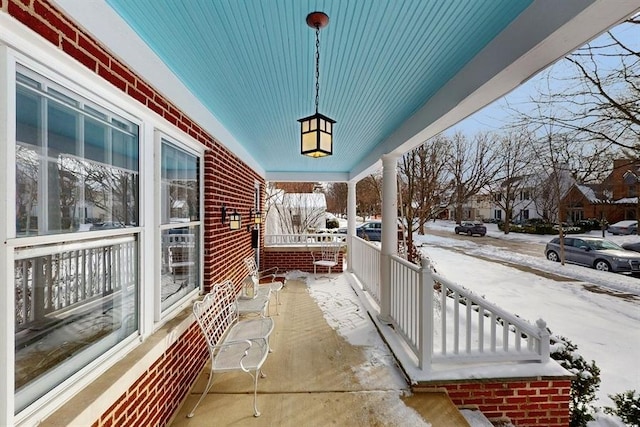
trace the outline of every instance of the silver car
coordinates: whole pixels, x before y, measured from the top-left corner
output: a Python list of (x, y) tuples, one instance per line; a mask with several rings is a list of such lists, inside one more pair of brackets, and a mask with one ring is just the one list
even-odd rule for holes
[[(630, 251), (624, 249), (620, 246), (610, 241), (596, 237), (565, 237), (565, 258), (566, 262), (589, 266), (601, 271), (624, 272), (635, 272), (640, 271), (640, 254)], [(546, 244), (545, 253), (548, 260), (555, 261), (560, 261), (560, 239), (556, 237)]]
[(636, 220), (625, 220), (609, 225), (607, 231), (614, 235), (623, 235), (638, 234), (638, 224)]

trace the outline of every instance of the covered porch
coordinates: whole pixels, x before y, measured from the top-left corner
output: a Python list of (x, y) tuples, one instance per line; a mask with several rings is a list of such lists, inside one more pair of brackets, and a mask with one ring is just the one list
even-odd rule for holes
[[(322, 406), (333, 401), (337, 423), (379, 421), (408, 402), (378, 413), (378, 398), (435, 386), (456, 405), (494, 406), (491, 417), (523, 417), (538, 406), (508, 410), (495, 406), (510, 396), (532, 406), (555, 396), (560, 403), (555, 424), (566, 425), (568, 380), (550, 360), (544, 321), (531, 326), (430, 271), (427, 264), (411, 265), (397, 255), (397, 161), (404, 154), (505, 94), (554, 61), (639, 9), (636, 0), (498, 1), (489, 3), (454, 1), (446, 8), (438, 1), (385, 2), (378, 9), (363, 2), (272, 2), (183, 2), (149, 0), (0, 0), (0, 157), (0, 194), (6, 202), (0, 209), (0, 263), (7, 285), (2, 292), (5, 316), (0, 341), (0, 363), (7, 367), (0, 389), (0, 425), (165, 425), (198, 388), (207, 353), (191, 311), (193, 302), (226, 278), (239, 285), (247, 273), (241, 260), (263, 254), (266, 231), (254, 222), (254, 213), (264, 210), (267, 182), (348, 182), (347, 271), (334, 277), (347, 280), (363, 308), (357, 311), (382, 335), (400, 368), (373, 369), (376, 380), (370, 388), (351, 372), (367, 358), (328, 329), (298, 283), (285, 290), (270, 367), (274, 372), (291, 367), (301, 370), (283, 386), (271, 375), (260, 395), (268, 423), (298, 422), (308, 407), (323, 422)], [(305, 15), (323, 6), (333, 22), (323, 33), (322, 112), (337, 120), (333, 156), (317, 159), (301, 156), (298, 118), (308, 114), (313, 94), (313, 33), (304, 22)], [(382, 246), (375, 247), (355, 237), (355, 183), (382, 167)], [(65, 350), (44, 372), (30, 370), (20, 381), (18, 341), (26, 328), (38, 330), (43, 319), (53, 330), (70, 331), (69, 325), (97, 331), (78, 348), (66, 344), (83, 337), (72, 333), (62, 338), (48, 330), (32, 334), (20, 343), (37, 351), (48, 338), (52, 347)], [(206, 403), (198, 415), (243, 424), (245, 395), (240, 378), (229, 375)], [(100, 321), (85, 328), (85, 311)], [(327, 339), (329, 353), (316, 346)], [(532, 424), (554, 425), (545, 419)]]

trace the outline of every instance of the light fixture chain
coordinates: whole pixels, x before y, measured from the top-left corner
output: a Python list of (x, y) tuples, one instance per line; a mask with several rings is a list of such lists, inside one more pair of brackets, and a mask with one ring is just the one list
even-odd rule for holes
[(315, 110), (316, 114), (318, 113), (319, 99), (319, 60), (320, 62), (319, 49), (320, 45), (319, 40), (319, 35), (320, 27), (316, 25), (316, 32), (315, 30), (316, 40), (316, 52), (315, 57), (316, 63), (315, 78), (316, 82), (315, 87), (316, 92), (315, 97)]

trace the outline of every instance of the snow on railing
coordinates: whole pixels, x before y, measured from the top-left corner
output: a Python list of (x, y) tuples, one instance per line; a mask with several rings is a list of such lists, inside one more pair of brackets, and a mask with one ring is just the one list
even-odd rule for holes
[(549, 335), (544, 321), (538, 320), (535, 326), (506, 311), (468, 290), (431, 271), (428, 259), (422, 258), (422, 268), (392, 255), (391, 266), (392, 277), (391, 302), (391, 314), (394, 326), (417, 356), (420, 368), (435, 363), (527, 361), (547, 362), (549, 358)]

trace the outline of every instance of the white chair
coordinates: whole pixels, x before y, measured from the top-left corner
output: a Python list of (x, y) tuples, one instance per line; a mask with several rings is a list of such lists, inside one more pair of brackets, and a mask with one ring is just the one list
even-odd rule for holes
[(173, 279), (173, 284), (176, 280), (176, 274), (182, 274), (186, 271), (188, 276), (191, 274), (191, 270), (195, 265), (195, 254), (194, 250), (195, 246), (195, 239), (193, 234), (170, 234), (163, 237), (163, 243), (167, 249), (168, 267)]
[(328, 268), (328, 274), (331, 274), (331, 269), (338, 265), (339, 253), (342, 247), (342, 242), (326, 241), (322, 241), (320, 244), (320, 249), (311, 252), (314, 268), (314, 277), (317, 273), (317, 267), (321, 267)]

